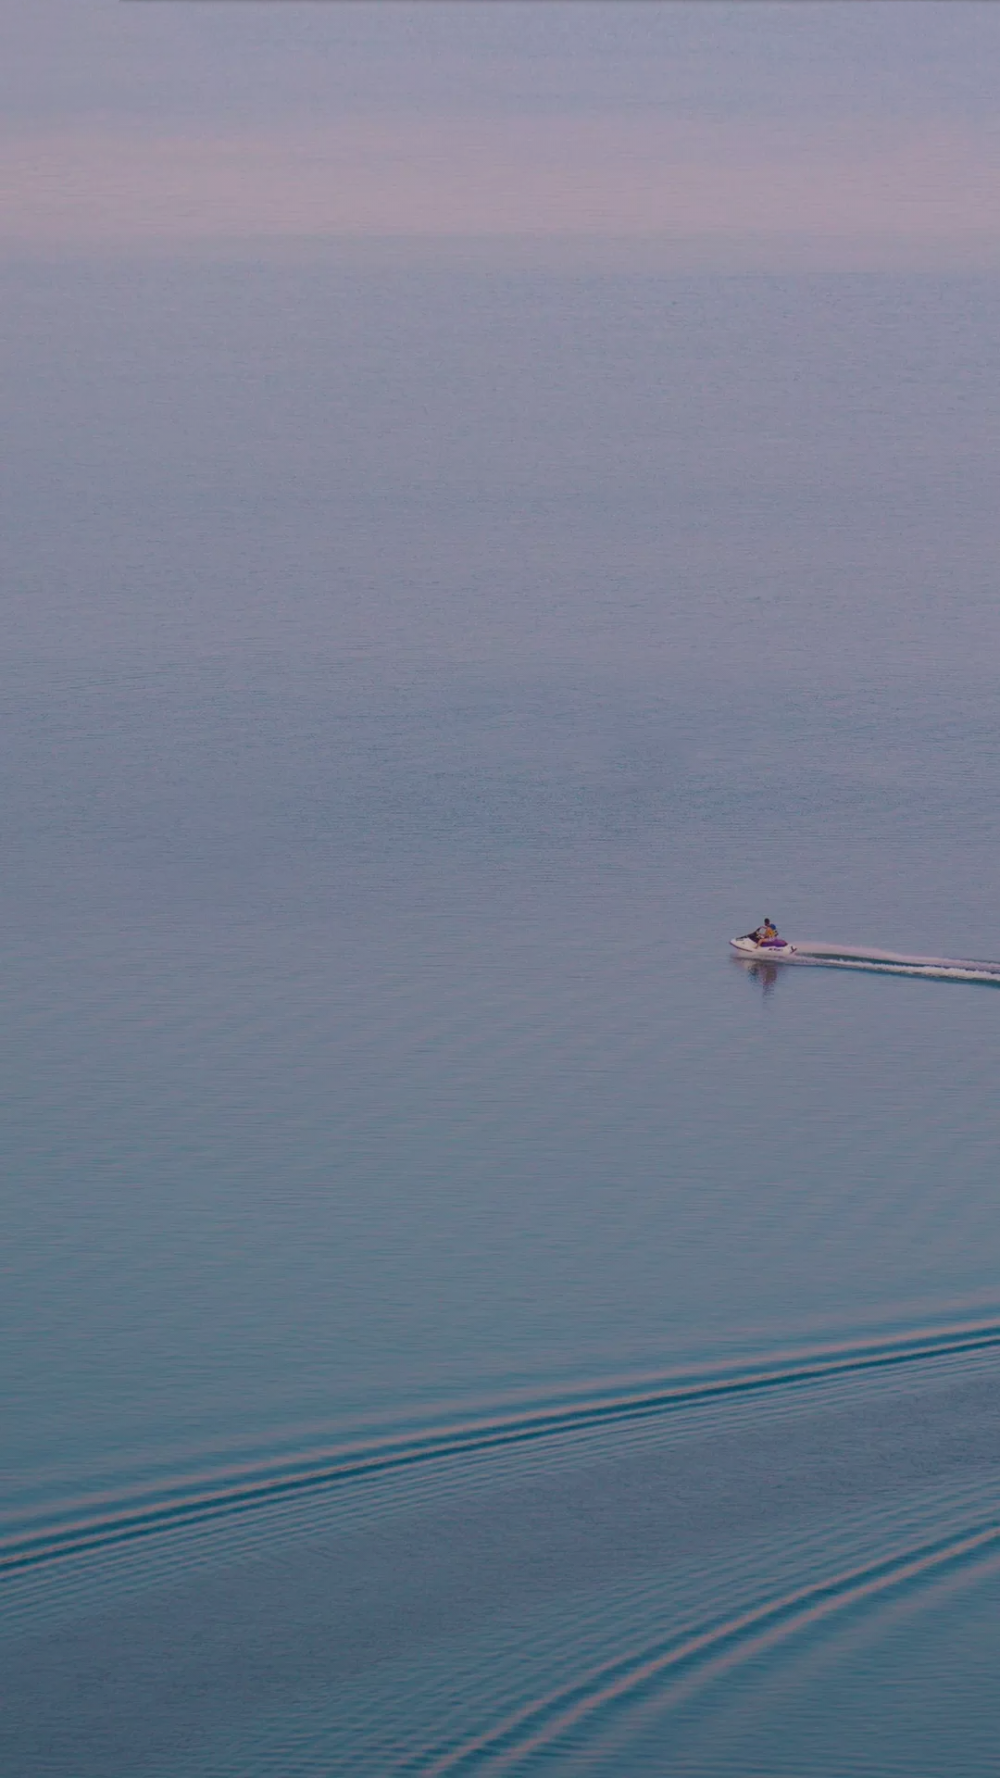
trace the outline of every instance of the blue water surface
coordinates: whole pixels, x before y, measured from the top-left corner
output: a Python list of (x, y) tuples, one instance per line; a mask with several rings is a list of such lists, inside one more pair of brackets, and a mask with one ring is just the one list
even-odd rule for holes
[(33, 264), (4, 269), (9, 480), (4, 553), (15, 640), (4, 661), (4, 1365), (5, 1769), (21, 1778), (266, 1778), (395, 1772), (980, 1775), (994, 1770), (998, 1458), (1000, 996), (994, 986), (743, 965), (726, 942), (770, 914), (790, 936), (940, 955), (999, 957), (997, 764), (996, 282), (986, 278), (648, 278), (326, 262)]

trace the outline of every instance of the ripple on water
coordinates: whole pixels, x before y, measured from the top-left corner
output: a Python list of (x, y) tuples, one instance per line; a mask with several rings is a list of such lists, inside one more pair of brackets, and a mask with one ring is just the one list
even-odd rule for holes
[[(997, 1323), (968, 1323), (862, 1346), (814, 1348), (780, 1364), (578, 1397), (530, 1414), (489, 1416), (340, 1454), (336, 1462), (188, 1495), (11, 1543), (9, 1580), (10, 1686), (17, 1703), (8, 1739), (19, 1773), (130, 1774), (136, 1770), (223, 1774), (526, 1771), (538, 1766), (612, 1772), (634, 1742), (668, 1750), (696, 1731), (700, 1698), (735, 1699), (746, 1672), (777, 1671), (849, 1621), (865, 1626), (905, 1594), (915, 1611), (953, 1576), (991, 1573), (1000, 1533), (992, 1489), (999, 1449), (995, 1369)], [(183, 1725), (170, 1703), (186, 1697)]]

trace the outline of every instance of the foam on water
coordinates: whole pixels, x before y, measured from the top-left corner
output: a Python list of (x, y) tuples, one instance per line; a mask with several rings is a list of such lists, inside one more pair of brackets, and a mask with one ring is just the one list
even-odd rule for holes
[(748, 959), (749, 963), (768, 964), (813, 965), (873, 972), (927, 977), (933, 979), (1000, 984), (1000, 961), (912, 955), (871, 948), (846, 946), (797, 939), (792, 942), (795, 954), (766, 954)]

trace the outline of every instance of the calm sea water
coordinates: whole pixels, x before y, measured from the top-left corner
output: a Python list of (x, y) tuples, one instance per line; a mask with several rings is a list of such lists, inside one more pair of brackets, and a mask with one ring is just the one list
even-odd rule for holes
[(3, 275), (9, 474), (3, 568), (15, 634), (3, 666), (4, 1139), (4, 1770), (21, 1778), (314, 1778), (340, 1774), (980, 1775), (995, 1771), (1000, 1585), (999, 993), (991, 987), (800, 968), (755, 975), (728, 954), (726, 939), (771, 914), (792, 937), (998, 958), (997, 284), (981, 279), (679, 279), (167, 262), (7, 268)]

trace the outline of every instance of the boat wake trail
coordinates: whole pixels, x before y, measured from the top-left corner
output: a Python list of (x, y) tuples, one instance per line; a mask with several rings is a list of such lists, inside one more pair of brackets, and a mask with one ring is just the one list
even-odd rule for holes
[(233, 1470), (178, 1481), (165, 1495), (132, 1497), (97, 1513), (70, 1509), (33, 1526), (23, 1522), (0, 1541), (0, 1576), (222, 1517), (245, 1514), (289, 1499), (445, 1460), (485, 1453), (775, 1392), (820, 1385), (842, 1378), (1000, 1348), (1000, 1320), (958, 1324), (876, 1342), (828, 1345), (784, 1355), (781, 1363), (763, 1361), (721, 1373), (693, 1370), (631, 1382), (630, 1386), (592, 1385), (589, 1391), (526, 1413), (496, 1412), (364, 1443), (356, 1442), (305, 1453), (279, 1467)]
[(586, 1726), (592, 1754), (603, 1715), (619, 1720), (622, 1707), (668, 1710), (713, 1680), (850, 1609), (870, 1606), (882, 1596), (925, 1585), (967, 1567), (974, 1579), (1000, 1565), (1000, 1524), (995, 1519), (966, 1526), (960, 1533), (908, 1546), (881, 1560), (852, 1566), (735, 1614), (599, 1666), (570, 1685), (527, 1704), (477, 1736), (434, 1754), (403, 1760), (394, 1772), (430, 1778), (465, 1772), (499, 1773), (528, 1768)]
[(920, 956), (858, 947), (841, 946), (809, 941), (795, 941), (794, 954), (787, 958), (788, 963), (922, 977), (933, 979), (986, 983), (1000, 986), (1000, 961)]

